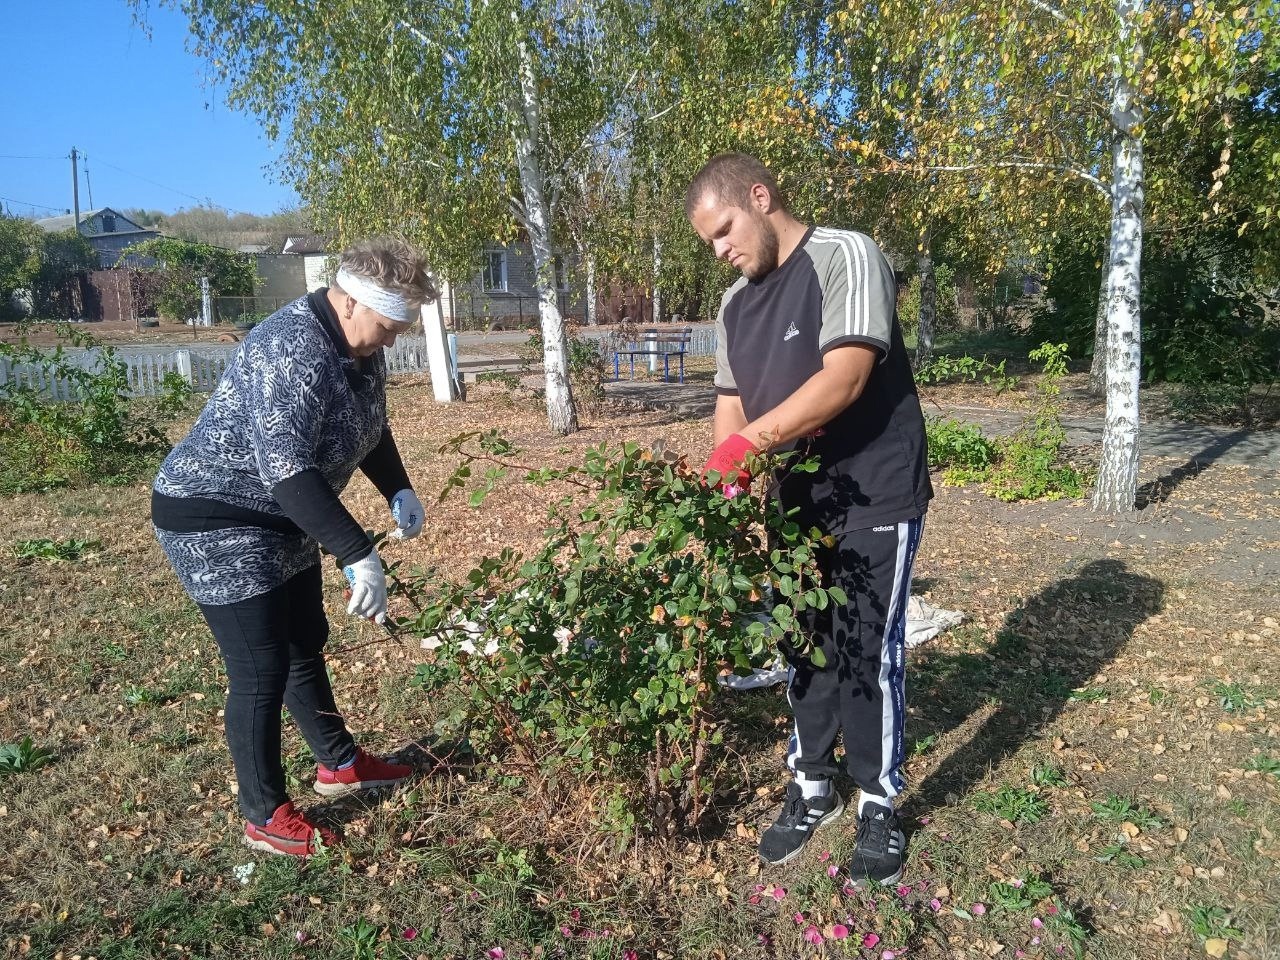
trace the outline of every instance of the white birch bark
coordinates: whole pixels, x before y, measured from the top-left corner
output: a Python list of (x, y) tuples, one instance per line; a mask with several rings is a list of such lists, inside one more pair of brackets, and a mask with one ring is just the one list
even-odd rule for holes
[(920, 289), (916, 359), (916, 370), (920, 369), (930, 359), (936, 323), (936, 276), (930, 251), (919, 253), (917, 260)]
[(1110, 296), (1111, 246), (1109, 241), (1105, 250), (1101, 276), (1098, 302), (1095, 320), (1095, 332), (1093, 354), (1089, 378), (1089, 388), (1092, 393), (1101, 396), (1105, 390), (1106, 378), (1108, 315)]
[[(546, 409), (552, 430), (565, 436), (579, 430), (568, 369), (567, 343), (563, 319), (558, 307), (550, 231), (550, 221), (545, 178), (536, 149), (540, 126), (540, 107), (531, 54), (523, 34), (517, 41), (519, 80), (519, 104), (513, 115), (512, 131), (530, 241), (533, 252), (543, 346)], [(513, 29), (521, 30), (517, 14), (512, 12)]]
[(1114, 60), (1115, 82), (1110, 116), (1114, 129), (1113, 156), (1113, 202), (1108, 304), (1106, 414), (1102, 454), (1093, 502), (1094, 510), (1111, 513), (1129, 512), (1135, 507), (1139, 454), (1140, 314), (1140, 279), (1143, 203), (1143, 147), (1136, 130), (1142, 119), (1142, 107), (1131, 79), (1141, 73), (1144, 49), (1135, 31), (1147, 0), (1114, 0), (1120, 31), (1117, 55)]
[(652, 322), (656, 324), (661, 322), (662, 312), (662, 293), (660, 285), (660, 279), (662, 264), (662, 246), (660, 237), (655, 233), (653, 240), (653, 281), (652, 304)]
[(597, 296), (596, 285), (596, 260), (593, 252), (583, 246), (580, 251), (584, 263), (585, 273), (585, 321), (587, 325), (593, 326), (597, 324), (596, 301)]

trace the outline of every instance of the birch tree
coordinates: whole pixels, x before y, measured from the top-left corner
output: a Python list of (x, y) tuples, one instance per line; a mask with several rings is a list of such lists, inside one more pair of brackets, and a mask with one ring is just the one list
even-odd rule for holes
[[(1139, 414), (1141, 250), (1148, 186), (1153, 177), (1143, 143), (1151, 124), (1180, 124), (1213, 131), (1230, 157), (1232, 108), (1257, 96), (1259, 77), (1276, 64), (1280, 7), (1274, 0), (1241, 4), (1160, 0), (1083, 0), (1068, 7), (1051, 0), (948, 0), (924, 6), (907, 0), (887, 0), (873, 9), (834, 5), (827, 18), (833, 63), (852, 60), (851, 49), (871, 58), (870, 73), (882, 78), (850, 102), (846, 138), (837, 146), (872, 170), (906, 172), (921, 177), (951, 174), (958, 201), (975, 193), (1014, 202), (1068, 185), (1093, 194), (1109, 214), (1106, 313), (1107, 415), (1094, 508), (1113, 513), (1134, 508), (1139, 448)], [(1257, 152), (1250, 159), (1266, 168), (1268, 182), (1277, 182), (1280, 157)], [(1259, 198), (1256, 208), (1259, 219), (1275, 218), (1275, 200)], [(1221, 191), (1231, 165), (1223, 160), (1209, 194)], [(887, 143), (879, 137), (886, 124), (897, 132)], [(1174, 176), (1176, 171), (1157, 168), (1156, 178)]]
[(449, 279), (469, 277), (484, 246), (524, 235), (532, 246), (543, 345), (547, 412), (552, 430), (565, 435), (578, 427), (568, 373), (564, 324), (557, 305), (555, 275), (556, 207), (595, 138), (614, 125), (630, 83), (654, 70), (653, 15), (647, 6), (623, 0), (605, 0), (589, 5), (557, 0), (434, 0), (424, 3), (395, 0), (345, 0), (341, 3), (300, 4), (290, 0), (172, 0), (189, 17), (196, 46), (228, 88), (230, 103), (261, 116), (269, 136), (287, 141), (283, 171), (314, 210), (319, 224), (344, 240), (374, 231), (399, 230), (419, 242)]

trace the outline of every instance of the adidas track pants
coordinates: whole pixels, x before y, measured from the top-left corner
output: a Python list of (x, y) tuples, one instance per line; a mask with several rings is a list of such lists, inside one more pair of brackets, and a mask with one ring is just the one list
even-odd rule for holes
[(842, 731), (847, 768), (856, 785), (868, 794), (893, 798), (904, 788), (900, 772), (904, 759), (905, 690), (904, 681), (906, 616), (912, 570), (924, 523), (923, 516), (891, 525), (852, 531), (839, 536), (834, 547), (823, 550), (821, 561), (827, 584), (841, 586), (848, 595), (848, 604), (813, 612), (805, 624), (827, 657), (822, 669), (791, 651), (787, 693), (795, 721), (787, 756), (788, 768), (807, 779), (829, 778), (838, 773), (833, 750)]

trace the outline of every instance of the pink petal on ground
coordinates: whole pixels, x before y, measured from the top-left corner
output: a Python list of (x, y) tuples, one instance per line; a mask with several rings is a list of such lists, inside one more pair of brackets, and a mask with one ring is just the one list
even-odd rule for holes
[(487, 950), (486, 957), (490, 960), (504, 960), (505, 956), (505, 952), (503, 948), (499, 947), (494, 947)]
[(1050, 915), (1055, 915), (1059, 912), (1056, 905), (1051, 904), (1046, 907), (1046, 913)]
[(833, 864), (827, 867), (827, 875), (832, 878), (836, 877), (839, 873), (839, 867)]
[(1034, 928), (1039, 929), (1043, 927), (1043, 921), (1038, 917), (1032, 919), (1031, 924)]
[(932, 910), (936, 912), (940, 910), (942, 906), (941, 902), (938, 898), (934, 898), (929, 901), (929, 905)]
[(850, 884), (846, 884), (842, 889), (842, 894), (847, 897), (853, 896), (856, 892), (854, 887)]
[(801, 925), (805, 923), (805, 918), (804, 914), (800, 912), (796, 912), (793, 916), (793, 920), (797, 925)]
[(753, 894), (748, 897), (748, 903), (752, 905), (758, 905), (761, 901), (760, 895)]
[(891, 950), (885, 950), (881, 956), (881, 960), (895, 960), (896, 956), (895, 952)]
[(787, 893), (786, 888), (774, 887), (772, 891), (772, 895), (775, 900), (779, 902), (786, 898)]
[(865, 935), (863, 939), (862, 944), (865, 949), (871, 949), (878, 945), (880, 941), (880, 937), (876, 934), (872, 932)]
[(622, 954), (622, 960), (638, 960), (638, 952), (633, 949), (625, 949)]
[(831, 938), (835, 940), (842, 940), (848, 938), (850, 931), (848, 927), (842, 924), (837, 923), (832, 926), (831, 931)]
[(986, 912), (986, 907), (983, 903), (978, 902), (971, 904), (970, 911), (974, 916), (983, 916)]
[(811, 925), (803, 932), (803, 939), (807, 942), (813, 945), (820, 945), (823, 941), (823, 936), (816, 926)]
[(823, 851), (818, 858), (819, 862), (825, 862), (831, 859), (831, 851)]
[(1010, 885), (1015, 888), (1022, 888), (1024, 884), (1024, 880), (1018, 878), (1010, 881)]
[(295, 939), (297, 943), (302, 944), (308, 940), (308, 934), (302, 930), (298, 930), (295, 934)]
[(1034, 936), (1030, 941), (1032, 945), (1039, 945), (1042, 939), (1038, 936)]
[(402, 934), (403, 938), (408, 941), (414, 940), (418, 935), (418, 929), (410, 927), (405, 929)]
[(928, 825), (931, 821), (933, 817), (925, 816), (918, 819), (918, 823), (923, 826)]
[(907, 897), (912, 891), (912, 887), (907, 885), (899, 885), (896, 889), (897, 894), (901, 897)]
[(581, 911), (577, 908), (573, 908), (570, 912), (570, 918), (576, 922), (580, 920), (581, 915)]

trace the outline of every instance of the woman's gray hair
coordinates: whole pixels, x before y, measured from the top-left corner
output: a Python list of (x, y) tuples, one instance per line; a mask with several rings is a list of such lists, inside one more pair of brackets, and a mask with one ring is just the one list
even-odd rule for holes
[(357, 242), (340, 253), (338, 269), (344, 269), (402, 296), (412, 304), (419, 305), (437, 300), (439, 295), (438, 290), (428, 272), (426, 260), (418, 250), (404, 239), (397, 237), (379, 237)]

